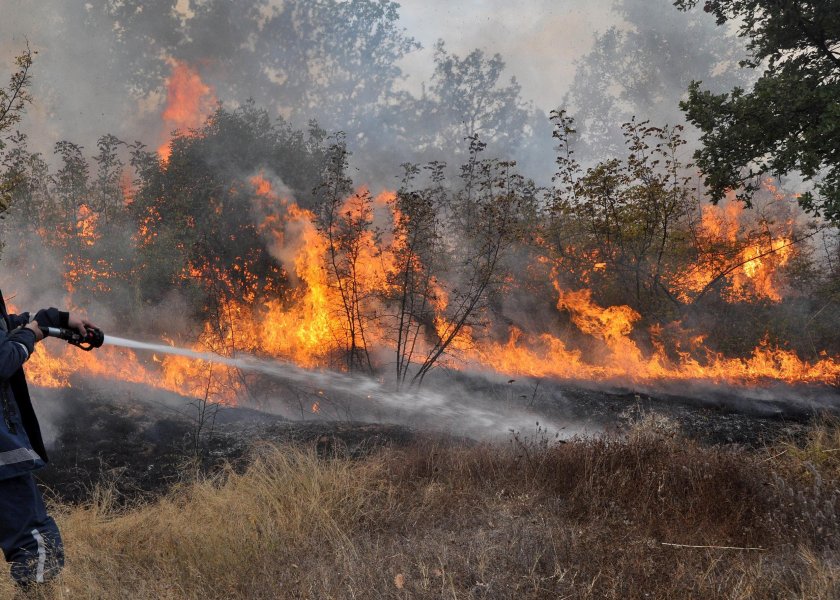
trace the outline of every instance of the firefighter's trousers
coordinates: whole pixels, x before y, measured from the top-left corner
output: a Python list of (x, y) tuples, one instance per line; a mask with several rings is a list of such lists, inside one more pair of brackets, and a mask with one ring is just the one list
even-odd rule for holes
[(59, 573), (64, 563), (64, 555), (61, 537), (56, 523), (47, 513), (41, 493), (37, 487), (31, 472), (21, 476), (0, 480), (0, 545), (6, 560), (10, 563), (12, 576), (17, 583), (24, 586), (45, 582), (54, 577)]

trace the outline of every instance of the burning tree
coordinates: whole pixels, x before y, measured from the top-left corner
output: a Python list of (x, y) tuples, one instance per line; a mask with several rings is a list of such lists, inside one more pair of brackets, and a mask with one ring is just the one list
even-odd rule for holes
[[(116, 286), (141, 299), (140, 306), (165, 306), (169, 295), (176, 289), (201, 325), (198, 334), (187, 334), (197, 347), (230, 357), (239, 353), (285, 358), (308, 367), (340, 366), (343, 370), (378, 373), (393, 366), (397, 384), (421, 384), (434, 367), (487, 367), (516, 375), (656, 379), (712, 378), (725, 381), (756, 381), (758, 377), (827, 381), (839, 369), (830, 357), (811, 364), (761, 338), (770, 328), (752, 332), (734, 346), (729, 331), (706, 328), (686, 310), (714, 297), (721, 322), (727, 314), (774, 314), (786, 299), (779, 286), (786, 265), (794, 265), (800, 238), (794, 220), (768, 213), (751, 223), (736, 204), (727, 209), (701, 205), (678, 158), (680, 131), (629, 122), (624, 131), (630, 150), (628, 159), (607, 161), (585, 170), (574, 159), (569, 140), (574, 124), (560, 112), (554, 118), (560, 147), (556, 190), (541, 190), (519, 174), (512, 162), (482, 158), (485, 148), (473, 137), (458, 187), (448, 184), (443, 163), (406, 167), (398, 192), (374, 195), (365, 188), (354, 189), (347, 175), (347, 151), (340, 136), (329, 146), (316, 128), (307, 137), (282, 123), (273, 124), (251, 104), (233, 113), (219, 109), (201, 129), (175, 136), (168, 162), (136, 145), (130, 158), (137, 175), (136, 187), (116, 215), (131, 215), (135, 229), (134, 277)], [(162, 385), (187, 391), (206, 402), (213, 398), (230, 400), (252, 388), (242, 372), (165, 358)], [(103, 139), (96, 180), (79, 188), (91, 199), (93, 248), (104, 230), (125, 217), (114, 218), (114, 208), (97, 201), (100, 190), (113, 188), (117, 163), (112, 139)], [(507, 312), (511, 298), (526, 297), (534, 309), (548, 311), (546, 323), (538, 327), (528, 316)], [(746, 357), (719, 354), (711, 344), (727, 344)], [(84, 224), (76, 221), (76, 245), (85, 243)], [(87, 171), (64, 166), (85, 182)], [(65, 146), (70, 158), (77, 157), (76, 148)], [(566, 334), (559, 333), (556, 323), (565, 323)]]
[(678, 152), (684, 142), (680, 135), (681, 128), (657, 128), (646, 122), (629, 121), (622, 126), (628, 153), (627, 160), (611, 159), (588, 169), (583, 173), (570, 148), (574, 122), (563, 111), (551, 115), (555, 125), (555, 137), (559, 142), (558, 172), (554, 179), (560, 183), (552, 199), (551, 212), (554, 220), (548, 238), (555, 241), (557, 251), (568, 264), (567, 271), (577, 274), (577, 285), (591, 285), (595, 279), (606, 293), (605, 301), (631, 304), (636, 310), (662, 310), (662, 301), (680, 305), (675, 292), (669, 288), (672, 276), (679, 268), (679, 258), (687, 252), (686, 220), (698, 201), (685, 170), (691, 166), (680, 163)]
[(371, 325), (372, 315), (369, 310), (369, 300), (374, 285), (369, 270), (376, 257), (365, 251), (377, 248), (373, 239), (371, 196), (366, 189), (351, 194), (352, 182), (346, 175), (347, 165), (347, 152), (341, 135), (330, 148), (322, 182), (317, 189), (318, 201), (317, 219), (319, 230), (326, 239), (326, 255), (328, 278), (340, 297), (340, 319), (346, 365), (349, 371), (360, 370), (373, 373), (367, 330)]
[(821, 229), (799, 221), (782, 194), (768, 180), (760, 208), (749, 213), (733, 198), (724, 208), (705, 203), (691, 184), (690, 165), (681, 164), (679, 152), (684, 143), (679, 128), (659, 128), (632, 121), (623, 126), (628, 153), (627, 160), (611, 159), (583, 171), (570, 147), (574, 132), (573, 121), (563, 112), (554, 113), (555, 137), (560, 141), (555, 190), (550, 208), (550, 222), (546, 236), (559, 256), (558, 270), (569, 285), (596, 289), (601, 300), (610, 304), (627, 304), (653, 322), (700, 313), (701, 306), (720, 300), (718, 310), (737, 302), (782, 301), (779, 286), (786, 266), (796, 264), (795, 257), (804, 257), (804, 243)]
[(447, 198), (444, 186), (443, 166), (440, 162), (425, 166), (431, 183), (428, 187), (415, 189), (415, 180), (422, 170), (417, 165), (406, 164), (401, 186), (392, 203), (394, 217), (392, 253), (394, 268), (388, 275), (388, 285), (385, 302), (396, 309), (391, 327), (394, 334), (396, 380), (399, 387), (405, 383), (418, 352), (424, 347), (422, 341), (435, 324), (436, 310), (444, 301), (444, 292), (437, 278), (443, 256), (443, 224), (440, 216)]
[(476, 317), (481, 317), (489, 297), (502, 283), (501, 275), (503, 262), (509, 249), (522, 238), (522, 217), (526, 205), (535, 195), (533, 184), (517, 173), (514, 162), (480, 158), (486, 145), (476, 136), (469, 139), (469, 159), (462, 169), (463, 188), (452, 199), (451, 234), (449, 271), (442, 279), (450, 283), (444, 292), (448, 300), (440, 305), (436, 317), (436, 336), (412, 380), (419, 384), (451, 347), (467, 343), (461, 335), (477, 324)]
[[(142, 172), (131, 207), (135, 220), (147, 228), (139, 244), (142, 261), (149, 265), (146, 274), (150, 279), (142, 292), (146, 299), (157, 302), (174, 286), (197, 295), (200, 312), (211, 311), (226, 328), (233, 328), (219, 309), (228, 301), (240, 300), (255, 301), (285, 288), (284, 275), (268, 253), (254, 219), (251, 184), (242, 175), (255, 172), (262, 166), (270, 168), (294, 186), (299, 181), (309, 181), (302, 188), (314, 189), (321, 156), (317, 131), (313, 130), (309, 140), (282, 122), (272, 123), (264, 111), (248, 105), (234, 112), (218, 109), (198, 131), (175, 136), (172, 143), (172, 153), (167, 163), (156, 161), (153, 155), (147, 155), (148, 170)], [(301, 192), (304, 201), (311, 193)]]

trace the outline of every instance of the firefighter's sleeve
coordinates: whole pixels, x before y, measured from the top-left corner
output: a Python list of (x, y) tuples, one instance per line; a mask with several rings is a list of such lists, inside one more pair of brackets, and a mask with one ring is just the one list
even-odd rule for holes
[(0, 332), (1, 339), (0, 340), (0, 379), (7, 379), (20, 368), (23, 364), (32, 354), (36, 340), (35, 332), (29, 329), (23, 328), (19, 328), (8, 333)]

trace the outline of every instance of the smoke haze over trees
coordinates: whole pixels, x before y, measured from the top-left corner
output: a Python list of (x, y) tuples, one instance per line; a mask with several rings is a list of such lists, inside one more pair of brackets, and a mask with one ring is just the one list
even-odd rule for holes
[[(165, 95), (165, 83), (176, 60), (193, 66), (223, 102), (236, 106), (249, 98), (302, 129), (314, 117), (326, 131), (345, 131), (353, 158), (373, 182), (387, 184), (401, 161), (423, 162), (428, 156), (466, 152), (463, 137), (478, 127), (489, 148), (502, 158), (518, 158), (533, 177), (550, 169), (550, 160), (531, 166), (552, 149), (550, 136), (544, 134), (548, 111), (559, 107), (567, 93), (582, 129), (593, 132), (592, 147), (605, 148), (599, 136), (614, 130), (630, 115), (676, 125), (676, 105), (691, 79), (710, 81), (709, 73), (729, 87), (724, 64), (739, 46), (706, 18), (678, 14), (667, 0), (648, 2), (626, 0), (617, 4), (611, 18), (620, 24), (592, 34), (595, 47), (581, 59), (575, 80), (567, 90), (543, 77), (542, 88), (557, 90), (549, 104), (533, 105), (496, 49), (485, 40), (479, 48), (454, 49), (450, 40), (428, 44), (425, 74), (408, 73), (406, 59), (417, 53), (420, 44), (399, 18), (401, 9), (395, 2), (374, 0), (300, 2), (236, 1), (83, 2), (76, 0), (43, 6), (6, 0), (1, 31), (7, 56), (27, 38), (41, 51), (30, 135), (43, 153), (58, 139), (67, 139), (91, 148), (102, 131), (155, 146), (168, 136), (158, 118)], [(546, 27), (575, 18), (546, 11)], [(613, 136), (609, 150), (620, 148), (620, 139)]]
[[(25, 374), (56, 450), (51, 487), (83, 504), (54, 511), (69, 540), (67, 572), (37, 597), (69, 596), (76, 587), (99, 597), (276, 597), (290, 590), (428, 597), (463, 589), (465, 597), (630, 597), (741, 594), (836, 598), (840, 577), (840, 426), (833, 420), (808, 431), (796, 423), (840, 412), (840, 222), (838, 218), (837, 1), (707, 0), (699, 11), (692, 0), (485, 0), (481, 2), (362, 0), (0, 0), (0, 283), (11, 314), (53, 305), (88, 317), (102, 328), (102, 346), (88, 353), (54, 338), (27, 355)], [(503, 435), (509, 444), (472, 444)]]
[(588, 154), (598, 159), (622, 153), (623, 145), (617, 124), (627, 122), (634, 116), (641, 120), (650, 120), (661, 125), (677, 125), (685, 120), (679, 109), (679, 102), (692, 80), (702, 80), (707, 88), (721, 91), (742, 83), (744, 76), (738, 69), (738, 62), (744, 55), (742, 46), (705, 15), (696, 13), (680, 14), (665, 0), (624, 0), (615, 4), (615, 9), (623, 18), (621, 26), (614, 26), (596, 35), (593, 49), (581, 59), (567, 98), (567, 108), (575, 115)]

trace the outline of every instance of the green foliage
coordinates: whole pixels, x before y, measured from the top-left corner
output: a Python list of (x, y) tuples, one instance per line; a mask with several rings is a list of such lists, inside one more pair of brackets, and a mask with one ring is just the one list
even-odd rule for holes
[(629, 121), (622, 126), (628, 157), (622, 160), (616, 158), (603, 161), (584, 171), (574, 157), (572, 142), (575, 132), (573, 120), (563, 111), (555, 111), (552, 115), (555, 139), (559, 142), (557, 159), (558, 171), (554, 177), (556, 187), (549, 208), (548, 238), (558, 253), (566, 258), (569, 274), (578, 286), (596, 285), (608, 303), (628, 304), (643, 312), (657, 312), (663, 303), (679, 307), (680, 303), (668, 286), (668, 282), (679, 267), (679, 258), (686, 256), (686, 228), (688, 215), (696, 208), (696, 199), (685, 172), (690, 167), (679, 160), (679, 150), (685, 143), (681, 136), (682, 128), (655, 127), (646, 122)]
[[(9, 85), (5, 88), (0, 88), (0, 136), (5, 136), (10, 129), (19, 123), (27, 103), (31, 102), (31, 97), (29, 93), (29, 89), (31, 82), (31, 76), (29, 72), (33, 63), (32, 52), (28, 46), (24, 52), (15, 58), (16, 71), (10, 76)], [(6, 144), (3, 137), (0, 137), (0, 150), (4, 149)]]
[(125, 165), (119, 155), (119, 151), (126, 144), (115, 136), (108, 134), (99, 138), (97, 145), (99, 152), (94, 159), (97, 166), (96, 178), (93, 185), (91, 204), (93, 209), (97, 212), (105, 225), (117, 215), (124, 201), (122, 186), (122, 179)]
[[(690, 85), (688, 99), (681, 104), (690, 121), (702, 130), (703, 148), (696, 153), (698, 165), (706, 176), (706, 183), (714, 200), (721, 200), (729, 189), (740, 189), (739, 198), (749, 203), (764, 174), (783, 175), (797, 171), (814, 184), (813, 190), (801, 196), (801, 203), (806, 209), (840, 223), (840, 153), (836, 142), (840, 137), (840, 44), (840, 2), (833, 0), (778, 2), (770, 0), (707, 0), (703, 9), (714, 15), (719, 26), (731, 22), (738, 27), (740, 36), (748, 40), (749, 57), (741, 66), (762, 70), (762, 75), (750, 91), (735, 87), (730, 93), (716, 94), (702, 90), (698, 81)], [(697, 0), (679, 0), (674, 4), (683, 11), (697, 5)]]
[(4, 152), (10, 141), (14, 142), (25, 138), (18, 136), (10, 138), (10, 133), (20, 121), (25, 110), (26, 105), (32, 101), (29, 92), (31, 81), (30, 69), (33, 63), (33, 54), (28, 45), (24, 51), (14, 59), (15, 69), (11, 76), (7, 87), (0, 89), (0, 161), (5, 169), (0, 175), (0, 213), (5, 212), (9, 207), (13, 198), (12, 194), (15, 188), (22, 183), (21, 175), (8, 160)]
[[(48, 166), (40, 154), (29, 152), (27, 135), (18, 134), (10, 138), (11, 146), (3, 158), (3, 163), (6, 181), (15, 182), (8, 193), (10, 208), (13, 214), (21, 216), (24, 222), (34, 226), (50, 215), (54, 215), (56, 211), (49, 192), (50, 179)], [(48, 225), (48, 221), (44, 221), (43, 225)]]
[(83, 148), (77, 144), (67, 141), (59, 141), (55, 147), (55, 154), (59, 155), (62, 160), (62, 167), (56, 174), (54, 178), (55, 185), (54, 189), (58, 204), (60, 226), (66, 229), (68, 233), (75, 233), (79, 219), (79, 210), (81, 205), (89, 202), (89, 166), (87, 160), (82, 152)]

